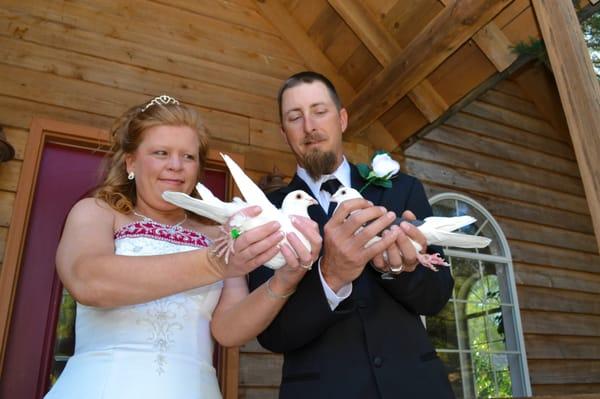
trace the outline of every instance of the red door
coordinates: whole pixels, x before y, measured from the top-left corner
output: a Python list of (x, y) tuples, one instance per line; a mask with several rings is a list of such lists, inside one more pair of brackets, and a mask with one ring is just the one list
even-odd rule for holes
[[(59, 307), (62, 296), (62, 286), (55, 271), (54, 257), (63, 225), (69, 210), (76, 201), (84, 196), (97, 184), (99, 177), (98, 170), (104, 154), (96, 150), (49, 143), (44, 145), (25, 241), (20, 271), (5, 355), (3, 372), (0, 382), (0, 398), (36, 399), (41, 397), (48, 391), (50, 370), (53, 361), (55, 334)], [(227, 183), (225, 171), (209, 170), (204, 177), (205, 183), (218, 196), (225, 199)], [(27, 206), (27, 204), (15, 204), (15, 206)]]

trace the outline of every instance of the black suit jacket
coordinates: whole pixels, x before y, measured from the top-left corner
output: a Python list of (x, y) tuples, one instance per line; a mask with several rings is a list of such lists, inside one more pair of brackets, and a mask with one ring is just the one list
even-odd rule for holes
[[(445, 369), (427, 335), (419, 315), (434, 315), (444, 307), (451, 295), (453, 281), (448, 268), (442, 268), (437, 273), (419, 265), (413, 273), (402, 273), (392, 280), (382, 280), (379, 272), (367, 265), (362, 273), (353, 283), (352, 294), (333, 311), (328, 306), (316, 265), (304, 277), (284, 307), (272, 323), (258, 338), (261, 345), (272, 351), (284, 354), (284, 361), (280, 397), (284, 399), (303, 398), (318, 399), (421, 398), (441, 399), (453, 397)], [(420, 220), (432, 214), (421, 182), (412, 177), (401, 173), (393, 179), (393, 187), (388, 189), (370, 185), (363, 193), (364, 197), (399, 214), (410, 209)], [(288, 186), (270, 194), (270, 200), (278, 207), (287, 193), (299, 188), (312, 193), (303, 180), (296, 176)], [(250, 289), (255, 289), (267, 280), (274, 272), (262, 266), (250, 274)], [(309, 215), (322, 227), (327, 218), (320, 206), (313, 206), (309, 208)], [(351, 165), (352, 187), (359, 188), (365, 185), (355, 166)]]

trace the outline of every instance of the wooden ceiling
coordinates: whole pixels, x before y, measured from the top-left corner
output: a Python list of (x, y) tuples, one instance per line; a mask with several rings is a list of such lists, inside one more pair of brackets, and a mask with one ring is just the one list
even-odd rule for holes
[(334, 82), (350, 115), (349, 130), (345, 136), (346, 140), (366, 143), (374, 147), (395, 150), (422, 128), (438, 119), (463, 97), (489, 78), (509, 67), (517, 57), (511, 48), (518, 42), (541, 37), (529, 0), (257, 0), (258, 11), (272, 24), (282, 37), (304, 60), (308, 68), (322, 72)]

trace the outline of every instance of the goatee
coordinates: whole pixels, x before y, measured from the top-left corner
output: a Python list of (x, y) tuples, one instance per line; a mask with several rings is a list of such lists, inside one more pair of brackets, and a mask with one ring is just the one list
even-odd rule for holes
[(329, 151), (325, 152), (315, 149), (304, 156), (303, 164), (305, 169), (311, 178), (316, 181), (323, 175), (331, 174), (335, 171), (337, 158), (334, 152)]

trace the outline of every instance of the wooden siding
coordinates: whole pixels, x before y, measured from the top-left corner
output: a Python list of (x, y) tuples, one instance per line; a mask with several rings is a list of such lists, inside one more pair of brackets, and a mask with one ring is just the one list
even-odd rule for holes
[[(289, 178), (295, 171), (295, 160), (280, 134), (275, 96), (282, 79), (307, 67), (304, 61), (260, 13), (255, 2), (243, 0), (227, 1), (204, 0), (191, 2), (182, 0), (168, 1), (97, 2), (93, 1), (61, 2), (16, 1), (8, 0), (0, 4), (0, 120), (9, 141), (15, 148), (15, 159), (0, 165), (0, 269), (3, 258), (28, 132), (33, 117), (43, 117), (108, 129), (117, 116), (131, 106), (163, 92), (172, 95), (201, 112), (212, 134), (211, 146), (217, 150), (244, 154), (247, 173), (257, 181), (276, 166)], [(372, 149), (359, 143), (347, 143), (346, 148), (352, 159), (366, 161)], [(253, 390), (257, 374), (243, 375), (241, 393), (253, 397), (263, 397), (259, 388)], [(255, 361), (253, 356), (241, 354), (242, 367)], [(332, 55), (340, 51), (331, 46)]]
[[(16, 152), (16, 159), (0, 165), (0, 264), (3, 257), (22, 161), (30, 123), (34, 115), (108, 129), (113, 119), (129, 106), (166, 91), (201, 111), (213, 136), (211, 144), (215, 149), (244, 154), (247, 173), (256, 181), (276, 166), (289, 178), (295, 171), (295, 160), (278, 132), (275, 93), (283, 78), (311, 66), (266, 18), (254, 0), (70, 1), (4, 0), (0, 6), (0, 122)], [(429, 194), (447, 191), (463, 192), (482, 203), (499, 221), (508, 238), (514, 259), (533, 386), (535, 395), (600, 392), (600, 316), (596, 303), (600, 297), (600, 262), (578, 170), (568, 136), (552, 119), (558, 113), (546, 111), (520, 82), (508, 80), (487, 92), (449, 121), (406, 150), (404, 168), (424, 180)], [(378, 119), (399, 144), (428, 122), (420, 99), (442, 111), (497, 71), (497, 58), (474, 40), (468, 40), (443, 62), (421, 84), (421, 96), (403, 97)], [(353, 90), (360, 92), (384, 67), (326, 0), (281, 0), (284, 6)], [(365, 2), (404, 49), (450, 1), (442, 0), (413, 1), (369, 0)], [(264, 350), (254, 341), (240, 349), (240, 398), (275, 398), (280, 377), (281, 358)], [(495, 17), (491, 31), (501, 31), (510, 44), (539, 35), (529, 0), (514, 0)], [(356, 137), (344, 146), (351, 160), (366, 162), (378, 137)]]
[(542, 395), (598, 392), (600, 380), (600, 258), (579, 173), (567, 132), (554, 129), (544, 118), (517, 81), (507, 80), (485, 93), (445, 123), (405, 150), (405, 169), (424, 181), (429, 195), (448, 191), (461, 193), (476, 199), (493, 214), (507, 237), (513, 258), (532, 387), (535, 395)]

